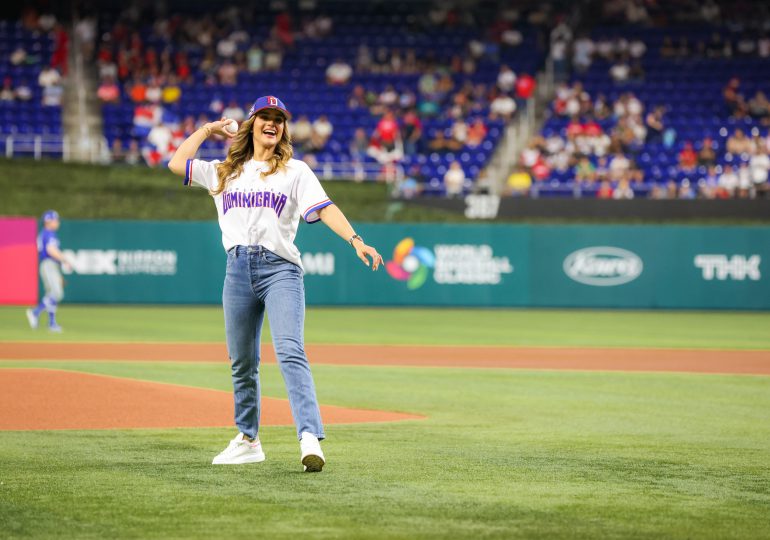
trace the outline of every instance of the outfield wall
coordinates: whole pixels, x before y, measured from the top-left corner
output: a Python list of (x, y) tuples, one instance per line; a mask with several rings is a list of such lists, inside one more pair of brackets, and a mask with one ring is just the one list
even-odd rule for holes
[[(350, 246), (321, 224), (301, 225), (297, 240), (305, 267), (308, 305), (546, 306), (648, 308), (770, 309), (770, 283), (763, 264), (770, 259), (770, 227), (638, 226), (439, 225), (379, 224), (357, 225), (357, 231), (382, 252), (387, 266), (375, 274), (360, 263)], [(64, 221), (60, 232), (61, 244), (75, 262), (74, 272), (66, 275), (66, 299), (71, 302), (140, 303), (220, 303), (225, 257), (216, 222), (78, 221)]]

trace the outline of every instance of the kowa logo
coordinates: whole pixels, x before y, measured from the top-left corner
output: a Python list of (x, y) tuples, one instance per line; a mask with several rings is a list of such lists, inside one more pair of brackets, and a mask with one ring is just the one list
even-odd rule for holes
[(614, 286), (624, 284), (634, 280), (643, 272), (643, 263), (640, 257), (632, 252), (619, 248), (607, 246), (595, 246), (575, 251), (565, 258), (563, 265), (564, 272), (572, 279), (583, 284), (595, 286)]

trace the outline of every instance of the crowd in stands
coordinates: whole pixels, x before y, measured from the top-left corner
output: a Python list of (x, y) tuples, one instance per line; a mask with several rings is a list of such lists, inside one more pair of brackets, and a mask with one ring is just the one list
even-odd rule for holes
[[(758, 14), (711, 1), (688, 13), (659, 4), (630, 0), (603, 3), (605, 14), (592, 31), (576, 32), (563, 20), (550, 32), (551, 54), (556, 79), (560, 81), (544, 129), (530, 141), (518, 160), (519, 166), (509, 178), (505, 192), (513, 196), (550, 194), (602, 198), (742, 198), (764, 196), (768, 192), (770, 104), (766, 96), (769, 80), (760, 70), (770, 56), (770, 34), (756, 22)], [(751, 80), (745, 92), (740, 74)]]
[[(168, 160), (179, 143), (202, 124), (223, 116), (241, 121), (253, 100), (253, 96), (240, 96), (246, 101), (239, 103), (228, 90), (236, 86), (240, 74), (266, 74), (280, 70), (284, 53), (298, 41), (306, 38), (319, 39), (331, 32), (331, 20), (323, 16), (303, 20), (301, 31), (294, 30), (288, 13), (278, 14), (263, 40), (255, 40), (245, 26), (247, 21), (234, 5), (215, 17), (199, 17), (191, 15), (155, 18), (149, 33), (144, 31), (143, 20), (133, 7), (122, 12), (113, 24), (102, 24), (101, 40), (96, 44), (95, 59), (98, 67), (99, 81), (97, 96), (107, 106), (129, 102), (133, 105), (133, 128), (128, 137), (112, 137), (114, 161), (124, 161), (126, 140), (131, 151), (129, 161), (136, 161), (136, 147), (140, 146), (144, 161), (151, 165), (158, 165)], [(185, 114), (182, 106), (184, 89), (198, 85), (211, 90), (211, 98), (206, 109), (198, 114)], [(225, 93), (231, 99), (223, 99)]]
[[(503, 60), (524, 41), (524, 34), (507, 21), (497, 21), (488, 33), (480, 32), (466, 13), (437, 5), (419, 17), (402, 18), (402, 28), (395, 26), (395, 32), (429, 32), (406, 46), (394, 46), (401, 39), (381, 40), (375, 45), (360, 38), (353, 47), (335, 48), (339, 54), (330, 59), (317, 58), (301, 72), (310, 76), (321, 67), (326, 89), (314, 88), (331, 100), (340, 95), (345, 109), (326, 112), (306, 108), (301, 100), (286, 100), (295, 113), (290, 127), (295, 144), (295, 155), (318, 169), (331, 159), (350, 162), (357, 180), (364, 178), (364, 165), (380, 167), (379, 178), (390, 181), (403, 176), (402, 171), (418, 171), (420, 187), (429, 182), (440, 192), (446, 172), (465, 168), (463, 190), (467, 189), (489, 158), (503, 126), (535, 91), (535, 79), (529, 73), (516, 71)], [(94, 53), (100, 80), (97, 95), (104, 105), (106, 117), (121, 116), (126, 104), (133, 106), (129, 132), (107, 118), (107, 129), (116, 162), (123, 159), (129, 147), (135, 160), (137, 144), (144, 162), (156, 166), (168, 160), (178, 144), (199, 125), (221, 115), (241, 121), (254, 96), (241, 92), (255, 77), (301, 78), (295, 65), (298, 54), (318, 44), (339, 43), (345, 35), (335, 33), (336, 17), (316, 10), (301, 14), (284, 10), (255, 21), (245, 20), (235, 7), (213, 17), (200, 18), (192, 15), (154, 16), (151, 28), (130, 9), (102, 18)], [(198, 86), (210, 90), (206, 108), (188, 105)], [(429, 47), (431, 37), (445, 40), (443, 49)], [(268, 87), (261, 81), (250, 86)]]
[[(750, 7), (708, 0), (687, 10), (642, 0), (608, 0), (599, 4), (601, 15), (579, 25), (545, 7), (522, 11), (499, 4), (487, 18), (438, 2), (364, 14), (365, 26), (351, 25), (363, 8), (355, 2), (275, 2), (262, 12), (244, 11), (233, 5), (211, 12), (168, 15), (162, 7), (135, 2), (80, 19), (74, 30), (86, 57), (92, 60), (99, 78), (96, 95), (103, 104), (105, 131), (115, 163), (163, 165), (182, 141), (203, 123), (222, 116), (242, 121), (255, 96), (277, 90), (295, 114), (290, 125), (296, 155), (318, 171), (343, 160), (359, 181), (377, 170), (380, 179), (394, 183), (394, 195), (408, 197), (426, 193), (458, 197), (471, 190), (484, 191), (492, 182), (485, 169), (503, 129), (535, 94), (534, 70), (543, 68), (537, 43), (547, 43), (557, 85), (542, 131), (528, 141), (504, 190), (508, 195), (559, 195), (614, 198), (715, 198), (763, 196), (768, 190), (770, 111), (768, 79), (760, 69), (770, 58), (770, 35), (761, 23), (768, 9), (753, 1)], [(70, 35), (52, 14), (26, 10), (8, 42), (0, 92), (0, 105), (32, 103), (55, 108), (61, 107)], [(208, 141), (203, 148), (208, 158), (224, 156), (226, 141)], [(42, 35), (48, 40), (42, 49), (36, 39)]]
[(0, 69), (2, 84), (0, 91), (0, 104), (6, 107), (27, 104), (31, 106), (60, 107), (62, 103), (63, 89), (63, 77), (67, 72), (67, 59), (69, 43), (69, 35), (63, 25), (58, 22), (55, 16), (48, 12), (41, 13), (33, 8), (25, 8), (18, 23), (11, 25), (4, 22), (0, 28), (0, 44), (7, 53), (3, 55)]

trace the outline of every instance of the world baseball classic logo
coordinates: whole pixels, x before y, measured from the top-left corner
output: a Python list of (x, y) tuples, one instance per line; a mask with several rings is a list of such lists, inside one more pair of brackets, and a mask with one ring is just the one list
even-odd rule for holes
[(395, 247), (392, 260), (387, 262), (385, 266), (388, 273), (391, 277), (400, 281), (406, 281), (408, 290), (413, 290), (417, 289), (423, 285), (427, 279), (431, 269), (435, 266), (435, 257), (431, 250), (421, 246), (416, 246), (412, 238), (404, 238)]

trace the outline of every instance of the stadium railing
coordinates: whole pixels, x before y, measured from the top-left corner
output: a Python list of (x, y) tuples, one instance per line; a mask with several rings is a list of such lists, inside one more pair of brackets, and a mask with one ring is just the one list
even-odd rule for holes
[(6, 158), (23, 157), (31, 157), (38, 160), (48, 157), (60, 158), (64, 161), (69, 161), (76, 151), (89, 156), (88, 162), (99, 163), (108, 162), (111, 157), (106, 137), (94, 138), (81, 138), (73, 139), (65, 135), (14, 134), (0, 137)]

